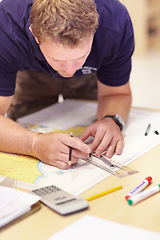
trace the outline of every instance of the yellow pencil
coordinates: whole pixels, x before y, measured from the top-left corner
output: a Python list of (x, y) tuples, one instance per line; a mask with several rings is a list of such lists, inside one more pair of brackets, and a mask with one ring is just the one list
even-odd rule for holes
[(123, 187), (121, 185), (116, 187), (103, 192), (92, 196), (86, 199), (88, 201), (90, 201), (105, 195), (120, 189)]

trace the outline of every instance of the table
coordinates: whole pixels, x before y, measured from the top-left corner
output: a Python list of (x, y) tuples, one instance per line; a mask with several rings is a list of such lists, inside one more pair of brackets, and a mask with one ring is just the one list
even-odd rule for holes
[(109, 177), (104, 180), (80, 195), (81, 197), (86, 198), (99, 192), (102, 192), (110, 188), (120, 185), (124, 186), (122, 189), (102, 197), (94, 200), (89, 203), (90, 205), (89, 209), (67, 216), (62, 216), (56, 213), (48, 208), (42, 204), (42, 207), (39, 211), (17, 223), (14, 224), (6, 228), (0, 232), (0, 240), (10, 240), (8, 239), (17, 240), (26, 240), (30, 239), (39, 240), (45, 240), (52, 236), (53, 234), (67, 226), (80, 218), (85, 215), (91, 215), (117, 222), (153, 231), (160, 232), (160, 210), (159, 206), (160, 200), (160, 195), (159, 193), (140, 203), (134, 206), (129, 206), (125, 199), (125, 195), (142, 181), (146, 176), (152, 176), (153, 180), (152, 185), (160, 184), (160, 146), (158, 146), (153, 149), (136, 160), (129, 165), (130, 167), (139, 171), (139, 173), (129, 176), (123, 178), (119, 178), (112, 176)]

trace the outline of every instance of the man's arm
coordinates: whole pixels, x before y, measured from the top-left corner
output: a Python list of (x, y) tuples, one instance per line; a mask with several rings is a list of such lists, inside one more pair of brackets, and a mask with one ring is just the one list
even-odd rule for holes
[(6, 113), (12, 101), (13, 97), (14, 96), (4, 97), (0, 96), (0, 115), (5, 116)]
[(104, 116), (108, 115), (112, 115), (117, 114), (121, 116), (124, 120), (126, 122), (128, 118), (128, 115), (131, 107), (132, 97), (129, 82), (124, 85), (121, 86), (111, 87), (103, 84), (99, 81), (97, 81), (98, 87), (98, 112), (97, 116), (98, 120), (103, 119)]
[(124, 85), (116, 87), (112, 87), (105, 85), (98, 81), (98, 106), (97, 117), (98, 121), (93, 124), (85, 129), (85, 130), (80, 137), (84, 142), (89, 136), (93, 136), (94, 138), (91, 148), (92, 153), (96, 153), (97, 156), (100, 156), (106, 150), (106, 156), (110, 158), (112, 157), (114, 153), (121, 154), (124, 146), (124, 139), (119, 127), (112, 118), (104, 118), (104, 116), (109, 115), (120, 115), (124, 120), (126, 122), (128, 118), (129, 112), (131, 107), (132, 97), (130, 87), (128, 82)]
[(11, 153), (19, 153), (32, 156), (32, 153), (31, 148), (33, 136), (34, 136), (34, 133), (30, 131), (28, 131), (20, 126), (15, 122), (5, 117), (5, 115), (12, 101), (13, 97), (14, 96), (4, 97), (0, 96), (0, 136), (1, 134), (0, 141), (0, 151)]
[(69, 151), (72, 146), (72, 155), (71, 162), (76, 163), (79, 158), (87, 158), (90, 152), (90, 147), (86, 145), (83, 141), (77, 138), (71, 138), (69, 134), (59, 133), (52, 133), (42, 134), (37, 136), (37, 133), (25, 129), (12, 120), (5, 117), (5, 113), (6, 113), (12, 101), (12, 97), (0, 97), (0, 151), (10, 153), (15, 153), (32, 156), (34, 155), (45, 163), (56, 166), (56, 167), (64, 169), (69, 167)]

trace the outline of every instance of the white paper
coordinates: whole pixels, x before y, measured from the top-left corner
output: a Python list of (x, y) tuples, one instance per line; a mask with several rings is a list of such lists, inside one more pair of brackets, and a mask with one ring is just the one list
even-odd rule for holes
[(86, 120), (94, 119), (96, 118), (97, 108), (97, 104), (84, 101), (65, 100), (63, 103), (60, 103), (54, 104), (41, 110), (37, 112), (18, 119), (21, 123), (30, 123), (38, 125), (46, 126), (51, 128), (60, 129), (65, 129), (69, 128), (78, 124), (82, 125), (86, 125)]
[(30, 210), (32, 205), (41, 199), (40, 198), (40, 197), (36, 195), (28, 193), (18, 190), (15, 189), (2, 186), (0, 186), (0, 227), (1, 227), (15, 219), (20, 216), (24, 214)]
[[(127, 165), (154, 147), (160, 144), (160, 135), (156, 135), (154, 132), (156, 129), (160, 134), (160, 116), (160, 112), (149, 111), (138, 109), (132, 108), (130, 112), (129, 118), (123, 132), (125, 144), (123, 152), (121, 155), (115, 155), (111, 158), (118, 162), (122, 165)], [(54, 184), (63, 189), (73, 194), (77, 195), (83, 192), (89, 188), (93, 186), (104, 179), (110, 176), (110, 174), (101, 169), (98, 168), (81, 160), (80, 159), (78, 164), (66, 170), (62, 170), (52, 166), (50, 166), (39, 161), (37, 165), (37, 169), (41, 173), (34, 183), (39, 186), (46, 186), (54, 183)], [(31, 123), (38, 124), (44, 126), (49, 126), (49, 131), (53, 129), (67, 129), (75, 126), (91, 124), (96, 117), (97, 103), (81, 101), (65, 100), (63, 103), (55, 104), (49, 107), (38, 112), (19, 119), (19, 123)], [(151, 128), (147, 136), (144, 135), (148, 124), (151, 124)], [(41, 127), (37, 131), (42, 131), (47, 128)]]
[(65, 239), (74, 240), (90, 240), (88, 239), (95, 240), (99, 239), (104, 240), (116, 240), (120, 239), (127, 240), (134, 240), (139, 239), (144, 240), (160, 240), (160, 234), (150, 231), (138, 228), (137, 228), (122, 224), (111, 221), (105, 220), (97, 217), (86, 215), (67, 227), (62, 230), (58, 232), (48, 239), (49, 240), (61, 240)]

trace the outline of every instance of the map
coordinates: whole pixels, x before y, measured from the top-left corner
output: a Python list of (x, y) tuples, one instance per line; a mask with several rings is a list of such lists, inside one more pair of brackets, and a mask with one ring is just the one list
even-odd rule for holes
[[(78, 195), (111, 175), (109, 173), (81, 159), (79, 159), (78, 163), (68, 169), (64, 170), (45, 164), (38, 160), (32, 157), (24, 156), (20, 155), (3, 153), (1, 151), (0, 156), (0, 175), (17, 179), (19, 184), (24, 185), (24, 188), (31, 190), (40, 187), (54, 184), (72, 194)], [(96, 120), (97, 103), (80, 101), (66, 100), (60, 104), (56, 104), (38, 112), (19, 119), (18, 123), (24, 127), (33, 131), (45, 133), (50, 132), (59, 132), (68, 133), (72, 132), (75, 137), (77, 137), (83, 132), (85, 128)], [(123, 133), (125, 142), (125, 146), (122, 155), (113, 155), (113, 159), (125, 166), (139, 157), (160, 143), (160, 135), (155, 134), (155, 130), (160, 133), (160, 129), (159, 125), (160, 119), (160, 113), (157, 112), (131, 108), (129, 119), (124, 129)], [(149, 123), (151, 126), (150, 130), (147, 136), (144, 134), (148, 125)]]
[[(93, 185), (108, 176), (106, 172), (91, 165), (80, 159), (77, 164), (66, 170), (62, 170), (52, 166), (47, 165), (36, 159), (32, 157), (19, 155), (15, 154), (9, 154), (0, 152), (0, 175), (13, 178), (24, 182), (33, 184), (38, 187), (43, 186), (54, 184), (67, 191), (73, 194), (79, 194), (84, 191), (89, 187)], [(86, 113), (86, 105), (84, 105), (85, 102), (66, 101), (66, 102), (58, 106), (59, 107), (63, 108), (63, 113), (65, 113), (64, 109), (71, 109), (63, 118), (67, 124), (64, 124), (62, 120), (63, 125), (59, 120), (56, 125), (56, 120), (52, 117), (54, 124), (57, 128), (53, 128), (51, 124), (47, 123), (48, 126), (40, 125), (46, 123), (42, 116), (46, 116), (47, 121), (50, 117), (48, 117), (48, 112), (54, 112), (54, 108), (56, 108), (57, 116), (61, 112), (57, 112), (57, 104), (53, 105), (52, 111), (50, 111), (50, 107), (44, 115), (44, 111), (47, 109), (39, 111), (36, 115), (39, 114), (38, 119), (42, 119), (40, 123), (41, 124), (27, 123), (30, 122), (34, 122), (33, 117), (34, 120), (34, 114), (26, 118), (20, 119), (19, 124), (25, 128), (32, 130), (32, 131), (45, 133), (52, 132), (73, 133), (74, 137), (78, 137), (84, 130), (84, 129), (96, 119), (96, 110), (97, 106), (96, 103), (89, 103), (90, 111)], [(32, 185), (23, 185), (27, 188), (32, 189)], [(76, 122), (80, 122), (81, 123), (74, 126), (71, 125), (75, 123), (75, 119), (76, 118)], [(75, 115), (76, 116), (72, 121), (70, 116)], [(82, 114), (86, 117), (81, 118)], [(81, 176), (83, 172), (83, 181)], [(74, 184), (70, 184), (74, 180)], [(60, 120), (63, 117), (59, 116)], [(57, 127), (64, 127), (60, 129)], [(91, 177), (90, 170), (93, 177)], [(37, 118), (35, 121), (37, 122)]]
[[(81, 160), (75, 165), (70, 167), (69, 169), (63, 170), (57, 168), (46, 164), (32, 157), (19, 155), (14, 154), (0, 153), (0, 175), (13, 178), (21, 181), (34, 184), (39, 187), (54, 184), (67, 191), (73, 194), (78, 194), (85, 190), (87, 185), (92, 186), (95, 181), (99, 183), (99, 178), (103, 179), (107, 176), (106, 172), (93, 166), (93, 165), (87, 163)], [(31, 124), (20, 124), (25, 127), (37, 132), (61, 132), (68, 133), (72, 132), (74, 136), (79, 136), (82, 132), (86, 126), (75, 126), (66, 130), (60, 130), (56, 129), (56, 130), (42, 126)], [(82, 175), (82, 166), (83, 168), (83, 180), (78, 176)], [(74, 181), (75, 184), (70, 185)], [(91, 174), (93, 177), (91, 178)], [(88, 183), (86, 186), (86, 182)]]

